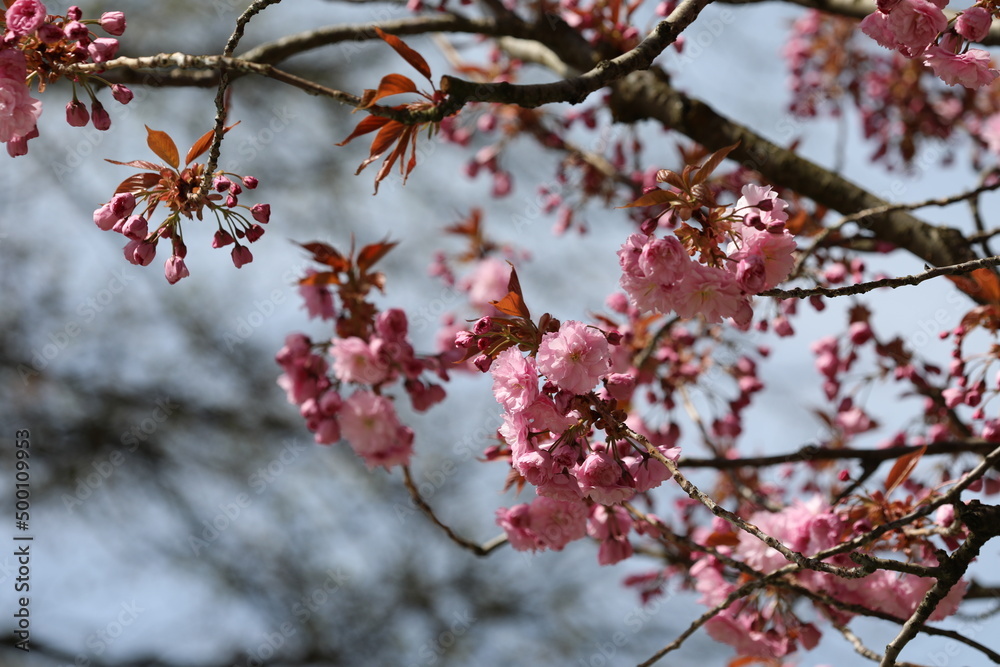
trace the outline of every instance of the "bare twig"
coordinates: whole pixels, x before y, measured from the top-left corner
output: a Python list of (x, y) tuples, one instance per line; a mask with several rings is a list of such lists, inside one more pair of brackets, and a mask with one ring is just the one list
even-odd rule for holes
[(834, 297), (863, 294), (884, 287), (894, 288), (916, 285), (930, 279), (944, 275), (959, 275), (971, 272), (977, 269), (991, 267), (1000, 264), (1000, 255), (968, 261), (958, 264), (930, 269), (918, 274), (896, 278), (888, 278), (836, 288), (820, 287), (809, 288), (773, 289), (760, 293), (760, 296), (772, 297), (781, 299), (796, 298), (808, 298), (814, 296)]
[(433, 510), (419, 492), (412, 478), (409, 466), (403, 465), (404, 483), (413, 501), (431, 520), (434, 524), (441, 528), (452, 541), (479, 556), (485, 556), (501, 546), (507, 543), (507, 537), (502, 534), (486, 542), (481, 545), (466, 539), (458, 535), (437, 517)]

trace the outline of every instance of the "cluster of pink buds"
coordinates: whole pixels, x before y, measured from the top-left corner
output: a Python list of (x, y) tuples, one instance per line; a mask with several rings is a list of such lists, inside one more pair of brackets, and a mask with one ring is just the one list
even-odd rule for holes
[[(91, 122), (97, 130), (107, 130), (111, 123), (110, 116), (96, 97), (91, 84), (93, 80), (105, 83), (98, 75), (66, 71), (76, 65), (91, 62), (100, 64), (114, 58), (120, 43), (113, 37), (97, 37), (90, 30), (90, 25), (98, 26), (109, 35), (119, 36), (124, 33), (126, 23), (124, 14), (120, 11), (106, 12), (98, 19), (82, 19), (82, 9), (76, 6), (69, 7), (65, 16), (48, 14), (45, 5), (38, 0), (16, 0), (0, 18), (3, 34), (0, 44), (0, 94), (10, 102), (0, 106), (0, 141), (6, 143), (8, 152), (12, 157), (27, 154), (27, 140), (38, 136), (37, 121), (42, 109), (41, 102), (29, 96), (29, 86), (34, 84), (40, 92), (59, 78), (69, 77), (74, 83), (73, 99), (66, 106), (66, 121), (73, 126), (83, 126)], [(120, 103), (127, 104), (134, 96), (127, 87), (116, 83), (112, 88), (112, 95)], [(78, 99), (76, 88), (77, 83), (84, 88), (91, 100), (90, 109)]]
[[(164, 268), (166, 279), (172, 284), (189, 275), (184, 259), (187, 252), (181, 229), (181, 217), (203, 219), (206, 209), (215, 215), (218, 227), (211, 243), (215, 249), (235, 244), (231, 253), (233, 263), (238, 269), (254, 259), (249, 248), (239, 241), (256, 242), (265, 232), (261, 225), (270, 222), (270, 205), (260, 203), (250, 206), (239, 204), (238, 198), (244, 189), (253, 190), (258, 186), (258, 178), (217, 171), (211, 181), (212, 189), (205, 191), (204, 165), (191, 162), (209, 148), (214, 133), (210, 130), (191, 147), (181, 170), (176, 145), (166, 133), (147, 128), (149, 147), (170, 166), (140, 160), (128, 162), (107, 161), (117, 164), (142, 168), (148, 170), (129, 177), (120, 184), (113, 198), (93, 212), (95, 224), (103, 230), (121, 232), (128, 240), (124, 250), (125, 258), (131, 263), (145, 267), (153, 261), (159, 239), (171, 239), (172, 253)], [(161, 203), (168, 211), (166, 219), (154, 230), (149, 231), (149, 221)], [(144, 204), (143, 212), (134, 215), (135, 210), (140, 203)]]

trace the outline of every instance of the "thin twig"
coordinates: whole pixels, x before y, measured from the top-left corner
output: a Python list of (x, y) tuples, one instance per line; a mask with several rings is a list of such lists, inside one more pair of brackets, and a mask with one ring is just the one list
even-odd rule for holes
[(974, 260), (952, 265), (930, 269), (918, 274), (896, 278), (888, 278), (836, 288), (820, 287), (811, 288), (773, 289), (760, 293), (760, 296), (772, 297), (780, 299), (797, 298), (808, 298), (814, 296), (834, 297), (863, 294), (884, 287), (894, 288), (916, 285), (930, 279), (944, 275), (959, 275), (971, 272), (977, 269), (991, 267), (1000, 264), (1000, 256), (994, 256)]
[(438, 518), (431, 507), (422, 496), (413, 481), (409, 466), (403, 465), (404, 483), (414, 502), (431, 520), (434, 524), (441, 528), (452, 541), (479, 556), (487, 555), (507, 542), (506, 535), (501, 534), (481, 545), (466, 539), (458, 535), (447, 525)]

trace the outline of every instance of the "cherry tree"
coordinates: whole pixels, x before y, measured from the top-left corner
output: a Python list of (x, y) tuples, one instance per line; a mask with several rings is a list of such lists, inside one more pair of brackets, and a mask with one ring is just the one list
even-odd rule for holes
[[(959, 10), (928, 0), (863, 3), (807, 0), (782, 50), (791, 78), (787, 109), (799, 135), (824, 117), (858, 121), (874, 165), (906, 174), (927, 144), (943, 142), (947, 161), (964, 163), (980, 177), (950, 197), (892, 202), (799, 155), (797, 135), (781, 146), (675, 86), (661, 55), (691, 48), (684, 38), (710, 0), (659, 3), (575, 0), (535, 3), (410, 0), (393, 18), (362, 24), (327, 26), (244, 49), (244, 31), (280, 0), (255, 0), (243, 11), (218, 55), (170, 53), (119, 56), (119, 36), (132, 54), (122, 11), (94, 15), (33, 0), (6, 0), (0, 67), (0, 138), (12, 158), (24, 159), (60, 104), (69, 125), (113, 132), (105, 103), (134, 104), (136, 86), (214, 87), (214, 109), (206, 106), (205, 131), (184, 154), (167, 132), (146, 127), (146, 154), (104, 157), (129, 170), (92, 215), (98, 231), (121, 234), (126, 262), (145, 267), (162, 258), (167, 284), (199, 278), (186, 259), (189, 242), (225, 249), (236, 270), (267, 250), (266, 230), (281, 225), (281, 212), (268, 206), (266, 160), (252, 166), (260, 176), (226, 171), (227, 138), (241, 130), (230, 114), (230, 92), (245, 77), (269, 78), (281, 94), (315, 94), (358, 121), (340, 145), (371, 140), (357, 177), (374, 188), (435, 166), (428, 142), (447, 142), (468, 151), (463, 177), (491, 179), (493, 198), (516, 197), (517, 170), (506, 155), (515, 140), (560, 156), (555, 183), (537, 193), (558, 235), (588, 232), (587, 212), (599, 208), (621, 228), (609, 254), (618, 258), (620, 280), (607, 286), (606, 309), (582, 321), (536, 308), (543, 285), (522, 284), (517, 271), (528, 250), (494, 240), (488, 202), (428, 231), (464, 245), (461, 253), (438, 252), (426, 260), (434, 277), (464, 294), (466, 303), (441, 319), (437, 349), (415, 349), (405, 301), (386, 308), (398, 278), (376, 268), (397, 241), (368, 239), (346, 248), (304, 239), (301, 246), (313, 265), (297, 283), (309, 317), (330, 324), (322, 340), (292, 332), (276, 355), (275, 377), (319, 445), (348, 447), (370, 467), (396, 477), (443, 538), (484, 558), (504, 547), (526, 552), (561, 551), (591, 540), (602, 566), (640, 558), (648, 569), (623, 583), (645, 603), (673, 589), (696, 590), (705, 613), (643, 664), (654, 664), (699, 630), (734, 648), (733, 665), (782, 665), (837, 632), (864, 657), (883, 666), (902, 665), (907, 644), (920, 634), (963, 643), (995, 663), (1000, 652), (967, 633), (939, 624), (971, 601), (997, 596), (997, 588), (971, 565), (1000, 529), (1000, 510), (988, 498), (1000, 489), (1000, 417), (987, 407), (1000, 389), (996, 333), (1000, 326), (1000, 285), (981, 199), (1000, 186), (1000, 101), (991, 86), (1000, 73), (983, 47), (1000, 42), (990, 1)], [(475, 465), (502, 466), (520, 502), (480, 521), (498, 535), (482, 543), (451, 528), (422, 494), (410, 468), (430, 446), (399, 414), (398, 405), (449, 415), (449, 382), (458, 375), (482, 376), (503, 423)], [(810, 342), (815, 364), (795, 381), (817, 383), (827, 403), (815, 412), (825, 428), (815, 443), (777, 442), (768, 456), (747, 452), (746, 413), (771, 395), (760, 370), (783, 350), (754, 342), (756, 332), (790, 339), (810, 313), (847, 300), (843, 328)], [(926, 358), (903, 337), (879, 329), (864, 295), (889, 289), (904, 293), (941, 279), (951, 281), (959, 311), (940, 326), (950, 359)], [(400, 71), (371, 72), (371, 88), (343, 92), (282, 64), (330, 44), (378, 43)], [(867, 400), (876, 391), (919, 397), (923, 408), (889, 429)], [(898, 627), (887, 647), (870, 647), (856, 631), (858, 616)], [(964, 228), (929, 223), (915, 211), (967, 203)], [(914, 256), (925, 268), (909, 275), (886, 275), (890, 257)], [(677, 156), (646, 150), (653, 126), (668, 132)], [(463, 56), (450, 41), (460, 34), (478, 36), (482, 47)], [(443, 52), (450, 73), (431, 72), (429, 50)], [(585, 140), (626, 125), (608, 141)]]

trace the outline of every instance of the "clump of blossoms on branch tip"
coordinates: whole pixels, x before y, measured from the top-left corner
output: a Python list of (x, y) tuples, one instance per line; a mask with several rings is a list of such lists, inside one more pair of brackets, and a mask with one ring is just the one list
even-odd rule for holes
[[(187, 250), (182, 231), (182, 218), (203, 220), (206, 210), (215, 216), (217, 227), (211, 247), (220, 248), (232, 245), (231, 258), (237, 269), (253, 260), (250, 248), (240, 242), (255, 243), (264, 233), (263, 225), (270, 220), (270, 205), (259, 203), (249, 206), (238, 203), (244, 189), (253, 190), (258, 186), (258, 179), (252, 176), (241, 176), (219, 170), (212, 175), (209, 188), (204, 187), (207, 178), (203, 164), (192, 162), (210, 147), (215, 131), (208, 131), (189, 149), (182, 169), (177, 148), (168, 134), (147, 128), (147, 144), (167, 165), (140, 160), (125, 162), (106, 160), (112, 163), (147, 170), (123, 180), (112, 199), (94, 212), (94, 223), (103, 230), (119, 232), (129, 239), (124, 250), (126, 261), (146, 267), (154, 259), (158, 242), (162, 239), (170, 239), (172, 251), (164, 267), (165, 277), (171, 285), (190, 274), (185, 261)], [(152, 216), (161, 205), (165, 208), (167, 217), (153, 230), (148, 229)]]
[(657, 180), (669, 184), (673, 189), (652, 188), (628, 207), (667, 205), (666, 213), (671, 213), (682, 221), (671, 237), (657, 238), (652, 227), (648, 233), (631, 234), (618, 252), (622, 275), (620, 283), (634, 305), (642, 312), (675, 313), (684, 320), (700, 316), (712, 324), (729, 317), (740, 327), (747, 328), (752, 318), (751, 296), (775, 287), (788, 276), (794, 263), (795, 240), (785, 227), (787, 204), (768, 187), (746, 185), (735, 207), (720, 206), (705, 183), (709, 175), (736, 146), (731, 146), (713, 154), (699, 169), (688, 165), (681, 174), (666, 170), (658, 171)]
[(366, 298), (373, 288), (382, 291), (386, 279), (382, 273), (370, 269), (397, 244), (388, 242), (375, 243), (345, 254), (322, 242), (302, 245), (324, 269), (310, 271), (299, 284), (309, 314), (334, 322), (335, 335), (329, 340), (315, 342), (303, 334), (291, 334), (275, 359), (285, 372), (277, 381), (286, 391), (289, 402), (298, 406), (318, 444), (333, 444), (343, 439), (368, 466), (390, 468), (408, 463), (413, 451), (414, 432), (399, 420), (393, 400), (385, 392), (400, 383), (416, 411), (424, 412), (445, 398), (445, 389), (432, 379), (448, 380), (447, 364), (440, 355), (417, 355), (409, 339), (409, 324), (405, 312), (394, 308), (381, 312)]
[(962, 12), (951, 26), (943, 11), (948, 0), (878, 0), (878, 10), (861, 21), (861, 30), (884, 47), (895, 50), (906, 57), (921, 60), (932, 69), (939, 78), (950, 85), (961, 85), (967, 88), (977, 88), (991, 84), (1000, 74), (986, 51), (968, 47), (970, 42), (982, 41), (987, 36), (992, 18), (992, 5), (988, 8), (978, 4)]
[[(94, 84), (110, 85), (97, 74), (83, 74), (72, 70), (75, 65), (91, 62), (102, 63), (115, 57), (120, 46), (116, 37), (124, 33), (126, 25), (124, 14), (118, 11), (106, 12), (98, 19), (84, 19), (79, 7), (71, 6), (64, 15), (49, 15), (44, 4), (37, 0), (15, 0), (0, 17), (0, 30), (4, 34), (0, 43), (0, 142), (6, 143), (9, 154), (14, 157), (27, 154), (27, 141), (38, 136), (37, 122), (43, 105), (29, 94), (32, 85), (42, 94), (48, 85), (63, 77), (73, 82), (73, 98), (66, 106), (66, 121), (73, 126), (83, 126), (91, 122), (97, 130), (107, 130), (111, 123), (110, 115), (97, 98)], [(125, 85), (113, 84), (112, 94), (116, 101), (125, 105), (133, 98), (132, 92)], [(78, 85), (86, 92), (90, 100), (89, 107), (77, 98)], [(94, 26), (115, 37), (97, 37), (89, 27)]]

